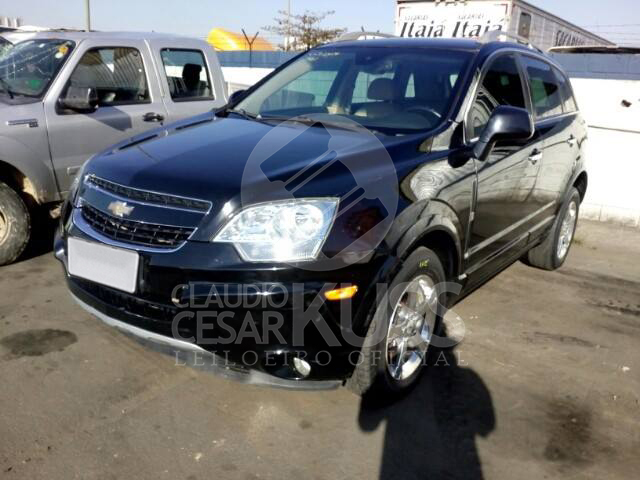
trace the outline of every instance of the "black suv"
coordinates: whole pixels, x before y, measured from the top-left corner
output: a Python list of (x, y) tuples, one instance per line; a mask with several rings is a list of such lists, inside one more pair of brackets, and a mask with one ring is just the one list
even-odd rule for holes
[(77, 303), (96, 316), (188, 364), (219, 369), (250, 381), (311, 388), (346, 383), (356, 392), (399, 393), (414, 384), (427, 361), (428, 346), (446, 346), (450, 340), (440, 332), (444, 310), (517, 259), (548, 271), (560, 267), (568, 255), (587, 182), (583, 153), (586, 131), (567, 77), (552, 59), (530, 47), (504, 42), (481, 43), (464, 40), (381, 39), (327, 44), (299, 55), (248, 90), (234, 94), (225, 108), (145, 133), (93, 157), (83, 167), (64, 206), (54, 254), (64, 265), (67, 283)]

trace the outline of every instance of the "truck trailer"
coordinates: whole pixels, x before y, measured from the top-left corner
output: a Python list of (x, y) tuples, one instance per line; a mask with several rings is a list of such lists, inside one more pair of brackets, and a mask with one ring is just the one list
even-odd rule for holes
[(554, 47), (577, 46), (613, 46), (613, 43), (571, 23), (521, 0), (397, 0), (395, 23), (396, 36), (407, 37), (477, 38), (494, 31), (502, 31), (513, 36), (517, 36), (546, 51)]

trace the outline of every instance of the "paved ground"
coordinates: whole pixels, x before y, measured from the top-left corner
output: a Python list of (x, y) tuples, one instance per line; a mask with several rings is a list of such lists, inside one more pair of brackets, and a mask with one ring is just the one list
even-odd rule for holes
[(454, 308), (467, 324), (465, 341), (425, 378), (409, 398), (390, 408), (378, 409), (363, 404), (345, 389), (326, 392), (293, 392), (243, 385), (173, 364), (173, 359), (147, 350), (78, 310), (66, 293), (59, 267), (49, 252), (0, 270), (0, 477), (10, 479), (139, 479), (274, 478), (337, 479), (410, 478), (449, 479), (637, 478), (640, 467), (640, 232), (607, 225), (583, 223), (565, 268), (551, 274), (516, 264)]

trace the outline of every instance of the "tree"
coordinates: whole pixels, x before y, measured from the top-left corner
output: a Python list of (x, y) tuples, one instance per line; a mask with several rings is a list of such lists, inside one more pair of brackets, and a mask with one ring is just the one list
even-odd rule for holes
[(314, 47), (317, 45), (333, 40), (345, 31), (345, 29), (335, 28), (326, 29), (321, 27), (320, 24), (326, 17), (335, 13), (334, 11), (316, 12), (306, 11), (302, 14), (292, 14), (283, 10), (278, 11), (279, 16), (274, 18), (275, 25), (263, 27), (263, 29), (272, 33), (285, 37), (284, 45), (280, 46), (285, 50), (306, 50)]

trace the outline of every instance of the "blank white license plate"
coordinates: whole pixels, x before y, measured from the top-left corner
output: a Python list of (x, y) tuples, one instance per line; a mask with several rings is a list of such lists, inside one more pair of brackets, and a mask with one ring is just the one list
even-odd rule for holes
[(75, 238), (68, 238), (68, 270), (71, 275), (134, 294), (136, 290), (139, 262), (139, 256), (137, 252), (112, 247), (97, 243), (85, 241)]

